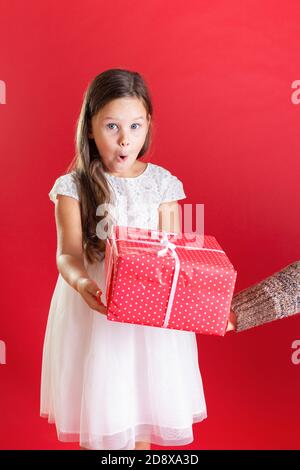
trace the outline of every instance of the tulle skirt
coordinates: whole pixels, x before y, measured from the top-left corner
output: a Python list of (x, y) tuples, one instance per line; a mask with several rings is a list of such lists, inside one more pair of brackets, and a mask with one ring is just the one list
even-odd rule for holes
[[(192, 424), (201, 421), (207, 417), (206, 406), (201, 375), (198, 362), (196, 335), (191, 332), (109, 321), (105, 316), (88, 307), (80, 295), (59, 274), (51, 301), (44, 340), (41, 377), (40, 416), (47, 418), (49, 423), (55, 423), (58, 439), (62, 441), (77, 441), (81, 446), (89, 449), (122, 450), (134, 449), (137, 441), (149, 442), (163, 446), (181, 446), (193, 442)], [(98, 262), (95, 266), (85, 263), (90, 277), (95, 280), (103, 293), (102, 300), (106, 304), (104, 262)]]

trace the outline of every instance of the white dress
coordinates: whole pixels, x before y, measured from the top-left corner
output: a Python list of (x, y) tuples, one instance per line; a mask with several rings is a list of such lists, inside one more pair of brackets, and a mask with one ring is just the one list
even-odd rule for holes
[[(144, 441), (164, 446), (180, 446), (194, 442), (192, 424), (201, 421), (207, 417), (206, 405), (198, 359), (196, 336), (193, 332), (109, 321), (106, 317), (88, 306), (78, 292), (69, 285), (59, 273), (51, 301), (44, 341), (41, 377), (40, 416), (47, 418), (49, 423), (55, 423), (58, 439), (62, 441), (78, 441), (81, 446), (91, 449), (120, 450), (134, 449), (136, 441)], [(149, 163), (141, 175), (131, 178), (118, 177), (105, 173), (118, 206), (118, 224), (158, 229), (158, 207), (159, 203), (186, 198), (181, 181), (161, 166)], [(50, 199), (55, 202), (56, 194), (63, 194), (80, 200), (70, 172), (58, 178), (49, 194)], [(93, 265), (85, 261), (85, 267), (102, 291), (102, 302), (106, 305), (104, 260)]]

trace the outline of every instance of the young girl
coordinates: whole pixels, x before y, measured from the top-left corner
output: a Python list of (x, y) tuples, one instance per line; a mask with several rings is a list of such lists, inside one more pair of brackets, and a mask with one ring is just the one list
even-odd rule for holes
[[(120, 225), (180, 232), (178, 201), (186, 197), (181, 181), (162, 166), (144, 162), (139, 159), (147, 152), (151, 139), (152, 117), (152, 104), (144, 79), (137, 73), (120, 69), (110, 69), (95, 77), (86, 91), (77, 125), (76, 142), (76, 158), (65, 174), (57, 179), (48, 196), (54, 202), (57, 233), (57, 249), (56, 258), (59, 274), (51, 302), (43, 349), (40, 415), (56, 425), (58, 439), (62, 441), (78, 441), (82, 449), (150, 449), (151, 442), (163, 446), (182, 446), (193, 442), (192, 424), (204, 420), (207, 416), (206, 405), (198, 359), (196, 336), (194, 332), (183, 331), (108, 321), (106, 317), (104, 256), (105, 240), (96, 235), (101, 222), (109, 220)], [(98, 215), (98, 206), (109, 208)]]

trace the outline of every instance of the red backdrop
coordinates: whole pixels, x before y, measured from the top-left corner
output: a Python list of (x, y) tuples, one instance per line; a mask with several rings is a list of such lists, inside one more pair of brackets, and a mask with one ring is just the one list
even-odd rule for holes
[[(205, 233), (214, 235), (225, 250), (238, 272), (236, 291), (253, 284), (299, 258), (299, 141), (300, 94), (292, 84), (299, 79), (300, 6), (298, 0), (208, 1), (113, 1), (42, 2), (9, 0), (1, 3), (0, 35), (1, 59), (2, 100), (0, 107), (0, 148), (2, 172), (1, 225), (2, 231), (0, 340), (6, 343), (6, 364), (0, 365), (1, 397), (0, 445), (1, 449), (78, 448), (78, 444), (64, 444), (57, 440), (54, 425), (39, 417), (39, 395), (42, 348), (49, 306), (58, 273), (55, 264), (56, 236), (53, 204), (47, 197), (56, 177), (64, 173), (73, 155), (74, 130), (85, 88), (95, 75), (108, 68), (119, 67), (139, 71), (147, 81), (153, 97), (155, 130), (153, 147), (145, 159), (168, 169), (183, 181), (188, 203), (205, 205)], [(194, 426), (194, 442), (184, 449), (299, 449), (299, 424), (300, 366), (292, 362), (292, 342), (300, 338), (300, 317), (296, 316), (238, 334), (230, 333), (222, 338), (197, 335), (200, 367), (206, 394), (208, 418)]]

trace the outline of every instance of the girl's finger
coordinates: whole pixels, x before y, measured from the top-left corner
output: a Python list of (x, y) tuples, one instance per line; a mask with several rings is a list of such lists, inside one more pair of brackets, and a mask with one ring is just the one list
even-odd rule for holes
[(97, 301), (101, 304), (102, 303), (101, 300), (102, 291), (101, 290), (97, 290), (96, 293), (96, 297)]
[(100, 298), (99, 301), (95, 300), (95, 296), (91, 294), (89, 296), (89, 304), (91, 308), (95, 310), (100, 312), (101, 313), (105, 314), (107, 313), (106, 309), (108, 308), (101, 302)]
[(98, 309), (99, 305), (97, 301), (93, 298), (90, 298), (88, 301), (89, 306), (94, 309)]
[(107, 309), (103, 304), (103, 306), (98, 308), (98, 311), (102, 314), (107, 316)]

